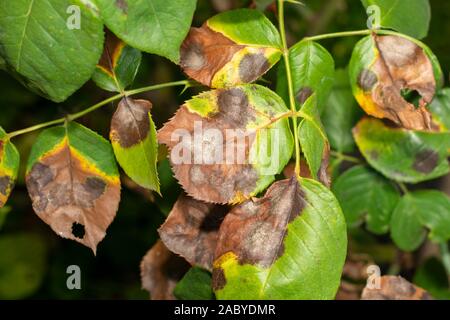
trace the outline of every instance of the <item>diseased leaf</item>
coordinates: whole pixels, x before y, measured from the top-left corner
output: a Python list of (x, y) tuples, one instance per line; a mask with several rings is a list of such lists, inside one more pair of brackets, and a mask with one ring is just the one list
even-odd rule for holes
[(446, 243), (450, 238), (450, 197), (439, 191), (416, 191), (405, 195), (398, 204), (393, 213), (391, 223), (391, 236), (398, 247), (405, 251), (414, 251), (421, 245), (426, 236), (426, 230), (429, 230), (429, 237), (432, 241), (440, 243)]
[(301, 120), (299, 127), (299, 138), (302, 150), (307, 162), (313, 178), (321, 182), (328, 187), (330, 186), (330, 179), (327, 171), (329, 163), (330, 146), (324, 129), (321, 122), (317, 102), (317, 97), (315, 93), (310, 97), (309, 97), (300, 110), (309, 117)]
[(228, 207), (201, 202), (183, 194), (181, 194), (165, 222), (158, 231), (162, 240), (168, 249), (184, 258), (193, 266), (199, 266), (211, 272), (217, 240), (219, 227), (222, 222), (225, 215), (228, 211)]
[(167, 249), (161, 241), (157, 241), (155, 245), (146, 253), (141, 263), (141, 277), (142, 287), (150, 293), (150, 298), (153, 300), (176, 300), (173, 292), (177, 283), (189, 269), (189, 264), (183, 259), (174, 254)]
[(206, 271), (196, 267), (190, 269), (176, 286), (174, 290), (174, 294), (178, 300), (210, 300), (214, 299), (214, 294), (211, 287), (211, 274)]
[(441, 86), (442, 78), (442, 72), (435, 56), (423, 45), (422, 47), (406, 38), (398, 36), (384, 36), (372, 35), (363, 39), (355, 46), (350, 64), (350, 75), (353, 92), (357, 101), (367, 114), (379, 118), (386, 118), (407, 129), (422, 130), (430, 131), (435, 129), (432, 123), (431, 114), (427, 108), (433, 99), (437, 87)]
[(406, 280), (401, 277), (391, 276), (384, 276), (379, 279), (380, 280), (381, 288), (372, 288), (366, 287), (362, 294), (362, 300), (433, 300), (433, 298), (425, 291), (421, 288), (415, 286)]
[(0, 208), (2, 208), (6, 203), (14, 187), (15, 182), (17, 178), (20, 162), (20, 157), (19, 153), (16, 148), (9, 140), (5, 131), (0, 127)]
[(156, 129), (150, 114), (152, 105), (149, 101), (143, 100), (136, 100), (126, 97), (120, 101), (111, 123), (110, 137), (115, 155), (120, 165), (131, 179), (142, 187), (160, 192), (157, 168), (158, 146), (156, 135)]
[(268, 89), (257, 85), (243, 85), (228, 89), (220, 89), (203, 93), (183, 105), (174, 116), (158, 133), (159, 142), (167, 145), (170, 150), (170, 157), (175, 176), (189, 195), (199, 200), (221, 204), (242, 202), (264, 190), (274, 179), (276, 174), (280, 173), (291, 158), (293, 149), (293, 140), (286, 117), (290, 113), (281, 98)]
[(333, 185), (333, 191), (342, 207), (346, 220), (348, 226), (354, 226), (360, 224), (364, 219), (367, 223), (367, 227), (372, 233), (382, 234), (388, 232), (392, 213), (400, 199), (400, 195), (398, 191), (391, 182), (375, 172), (364, 166), (358, 166), (349, 170), (339, 177)]
[(441, 131), (450, 131), (450, 88), (446, 88), (438, 91), (435, 97), (429, 107), (433, 117), (433, 122), (438, 125)]
[(26, 183), (36, 214), (54, 230), (61, 237), (74, 240), (92, 249), (95, 254), (98, 243), (106, 236), (106, 230), (115, 217), (120, 199), (120, 180), (112, 149), (108, 142), (92, 131), (74, 122), (70, 122), (64, 125), (48, 129), (42, 132), (33, 147), (28, 162), (26, 174)]
[(47, 246), (43, 238), (37, 234), (31, 233), (16, 233), (12, 234), (3, 234), (0, 238), (0, 299), (21, 299), (28, 298), (38, 290), (42, 284), (46, 274), (47, 264)]
[(142, 56), (140, 51), (127, 45), (112, 33), (107, 31), (103, 53), (101, 58), (93, 75), (93, 81), (102, 89), (113, 92), (120, 92), (124, 90), (133, 83), (134, 79), (139, 68)]
[(450, 147), (450, 133), (437, 133), (413, 131), (386, 126), (381, 120), (365, 118), (358, 123), (353, 132), (355, 139), (360, 151), (372, 167), (387, 177), (397, 181), (409, 183), (417, 183), (434, 179), (446, 175), (449, 171), (449, 164), (447, 158), (447, 151)]
[[(320, 45), (312, 41), (306, 41), (304, 39), (289, 49), (289, 57), (292, 75), (293, 88), (296, 96), (297, 109), (299, 109), (308, 99), (314, 92), (317, 96), (317, 105), (319, 109), (319, 114), (321, 114), (324, 108), (332, 88), (334, 81), (334, 60), (328, 51)], [(277, 92), (287, 103), (289, 100), (288, 85), (286, 75), (285, 63), (282, 63), (278, 70)]]
[(176, 63), (179, 63), (179, 52), (180, 46), (189, 31), (196, 5), (196, 0), (112, 0), (96, 0), (104, 22), (108, 28), (129, 45), (142, 51), (157, 54), (167, 58)]
[(181, 67), (188, 76), (209, 87), (218, 88), (253, 82), (269, 70), (280, 58), (282, 54), (281, 38), (277, 30), (269, 20), (260, 11), (247, 9), (238, 9), (240, 10), (229, 11), (219, 14), (207, 20), (201, 28), (192, 28), (181, 48)]
[(335, 83), (323, 112), (322, 119), (330, 144), (331, 148), (342, 153), (352, 153), (356, 148), (352, 133), (353, 128), (361, 117), (363, 113), (359, 107), (353, 96), (350, 84), (349, 76), (347, 70), (340, 69), (335, 72)]
[(263, 198), (248, 201), (234, 208), (226, 217), (220, 229), (213, 274), (213, 287), (218, 299), (333, 299), (337, 291), (346, 255), (347, 245), (345, 221), (337, 201), (329, 190), (314, 180), (293, 177), (287, 180), (278, 181), (271, 186)]
[[(17, 0), (13, 1), (5, 0), (0, 0), (0, 53), (7, 62), (9, 70), (20, 79), (22, 83), (32, 90), (56, 102), (63, 101), (82, 86), (90, 78), (101, 55), (103, 43), (103, 25), (92, 3), (81, 0)], [(79, 26), (78, 28), (76, 18), (73, 14), (68, 14), (68, 9), (74, 4), (80, 9)]]
[[(361, 0), (366, 9), (373, 5), (377, 6), (380, 11), (380, 27), (388, 29), (392, 29), (419, 39), (425, 38), (428, 33), (431, 17), (431, 10), (429, 0)], [(370, 13), (375, 14), (372, 10)]]

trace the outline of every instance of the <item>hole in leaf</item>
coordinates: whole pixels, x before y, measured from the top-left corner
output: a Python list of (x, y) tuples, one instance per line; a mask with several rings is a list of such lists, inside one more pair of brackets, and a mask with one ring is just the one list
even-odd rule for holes
[(417, 90), (412, 90), (407, 88), (401, 90), (401, 95), (404, 99), (406, 101), (411, 104), (415, 106), (416, 109), (419, 108), (420, 104), (420, 100), (423, 98)]
[(72, 233), (76, 238), (83, 239), (85, 234), (85, 229), (84, 225), (80, 224), (76, 222), (75, 221), (72, 225)]

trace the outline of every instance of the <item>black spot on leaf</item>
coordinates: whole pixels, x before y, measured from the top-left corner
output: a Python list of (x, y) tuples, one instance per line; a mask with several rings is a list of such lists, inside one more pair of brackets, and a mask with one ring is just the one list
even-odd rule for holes
[(362, 70), (358, 77), (358, 83), (359, 87), (363, 89), (365, 91), (370, 91), (378, 81), (378, 79), (375, 73), (369, 70), (365, 69), (363, 70)]
[(239, 68), (239, 75), (242, 81), (246, 83), (252, 82), (256, 80), (270, 68), (270, 65), (267, 59), (262, 52), (255, 54), (248, 54), (244, 56), (240, 63)]
[(302, 87), (297, 93), (296, 98), (299, 104), (302, 105), (304, 104), (313, 93), (313, 91), (311, 88), (307, 87)]
[(11, 180), (10, 177), (6, 176), (2, 176), (4, 177), (0, 177), (0, 194), (4, 195), (6, 196), (10, 187)]
[(105, 181), (97, 177), (88, 177), (84, 185), (85, 190), (90, 194), (92, 200), (94, 200), (100, 197), (105, 191), (107, 185)]
[(214, 269), (214, 271), (212, 275), (212, 285), (215, 292), (224, 288), (226, 284), (226, 280), (224, 272), (222, 268), (216, 268), (218, 269)]
[(414, 170), (415, 170), (421, 173), (428, 174), (432, 172), (437, 166), (439, 161), (439, 155), (437, 152), (428, 149), (421, 152), (416, 155), (415, 160), (413, 166)]

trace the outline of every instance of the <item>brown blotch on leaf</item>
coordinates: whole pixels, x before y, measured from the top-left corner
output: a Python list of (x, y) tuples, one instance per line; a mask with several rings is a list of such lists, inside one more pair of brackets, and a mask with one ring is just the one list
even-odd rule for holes
[(154, 246), (150, 249), (144, 257), (141, 263), (141, 277), (142, 287), (150, 293), (150, 298), (153, 300), (174, 300), (176, 299), (172, 292), (178, 282), (188, 270), (190, 266), (185, 260), (169, 251), (159, 239)]
[(221, 226), (215, 256), (216, 260), (230, 252), (234, 253), (237, 257), (240, 264), (247, 264), (257, 265), (265, 268), (271, 266), (284, 252), (284, 240), (287, 234), (287, 230), (288, 224), (301, 214), (306, 205), (303, 193), (297, 178), (293, 177), (292, 178), (274, 183), (268, 190), (263, 198), (248, 201), (232, 209), (225, 218)]
[[(73, 155), (67, 144), (59, 150), (46, 156), (33, 166), (26, 177), (27, 188), (33, 203), (33, 207), (37, 215), (53, 229), (59, 236), (77, 241), (91, 248), (95, 254), (97, 245), (106, 235), (106, 230), (115, 217), (120, 199), (120, 184), (106, 184), (103, 177), (95, 176), (92, 172), (86, 171), (85, 166), (77, 157)], [(74, 223), (83, 225), (85, 229), (85, 235), (81, 238), (74, 236), (72, 228)]]
[(228, 207), (211, 204), (196, 200), (183, 194), (178, 199), (165, 222), (158, 231), (162, 240), (168, 249), (186, 259), (191, 265), (195, 265), (211, 271), (217, 240), (219, 228), (225, 215), (228, 211)]
[[(255, 111), (249, 104), (248, 99), (244, 92), (238, 88), (217, 90), (219, 112), (204, 118), (197, 114), (190, 112), (186, 106), (182, 106), (175, 115), (158, 133), (158, 142), (167, 145), (170, 151), (172, 167), (176, 178), (180, 182), (187, 194), (197, 199), (211, 203), (226, 204), (233, 200), (237, 194), (248, 195), (254, 191), (259, 177), (258, 173), (252, 165), (247, 161), (250, 148), (254, 141), (256, 132), (247, 132), (246, 124), (255, 118)], [(174, 139), (174, 133), (181, 129), (186, 130), (190, 137), (194, 137), (194, 126), (201, 124), (203, 132), (211, 129), (215, 130), (220, 129), (223, 139), (204, 139), (194, 144), (192, 138), (178, 137)], [(174, 147), (187, 153), (190, 162), (174, 163), (173, 158)], [(226, 133), (229, 128), (241, 133), (239, 139)], [(234, 150), (235, 158), (225, 162), (227, 151)], [(222, 150), (222, 156), (216, 161), (215, 150)], [(245, 159), (237, 159), (242, 153)], [(236, 150), (243, 150), (239, 154)], [(193, 161), (200, 158), (200, 161)]]
[(378, 81), (377, 75), (372, 71), (367, 69), (363, 69), (360, 73), (358, 77), (358, 83), (359, 87), (363, 89), (365, 91), (370, 91), (375, 86)]
[[(433, 129), (431, 118), (431, 114), (426, 108), (433, 99), (436, 88), (436, 82), (433, 67), (431, 61), (422, 48), (409, 40), (398, 36), (380, 36), (374, 35), (374, 41), (379, 53), (371, 70), (376, 74), (378, 81), (372, 88), (371, 97), (376, 109), (370, 106), (370, 103), (363, 107), (368, 114), (380, 118), (386, 118), (407, 129), (432, 131)], [(415, 91), (422, 97), (417, 106), (404, 99), (402, 95), (406, 90)], [(369, 87), (371, 77), (366, 73), (364, 81), (363, 85)]]
[(150, 128), (150, 123), (149, 112), (151, 111), (152, 105), (148, 100), (136, 100), (126, 97), (121, 100), (115, 113), (112, 118), (111, 124), (110, 137), (113, 142), (118, 142), (122, 148), (129, 148), (143, 141), (148, 136)]
[(213, 273), (212, 276), (212, 286), (214, 291), (218, 291), (224, 288), (226, 284), (227, 281), (226, 280), (224, 272), (222, 268), (216, 268)]
[(115, 3), (115, 4), (124, 14), (128, 14), (128, 4), (126, 0), (116, 0)]
[(362, 300), (433, 300), (430, 294), (421, 288), (415, 286), (406, 280), (401, 277), (391, 276), (384, 276), (379, 279), (380, 288), (370, 288), (366, 286), (362, 294)]
[(120, 39), (115, 36), (111, 31), (107, 30), (105, 33), (106, 35), (103, 52), (98, 64), (98, 65), (108, 72), (113, 78), (114, 74), (114, 69), (116, 65), (118, 56), (118, 51), (121, 47), (123, 43)]
[(2, 176), (1, 178), (0, 176), (0, 194), (7, 196), (8, 193), (11, 188), (11, 181), (10, 177), (6, 176)]
[(419, 153), (415, 156), (415, 160), (413, 164), (413, 169), (419, 172), (424, 174), (428, 174), (432, 172), (438, 166), (439, 162), (439, 155), (437, 152), (427, 149), (429, 150), (424, 150)]
[(253, 82), (259, 78), (263, 74), (270, 69), (270, 65), (267, 59), (263, 53), (258, 53), (254, 54), (248, 54), (243, 57), (239, 65), (239, 76), (242, 82), (247, 83)]
[(308, 99), (308, 98), (312, 96), (313, 92), (313, 90), (309, 87), (303, 87), (297, 92), (296, 97), (297, 102), (301, 105), (303, 105)]
[(234, 54), (241, 50), (244, 46), (238, 44), (221, 34), (210, 29), (206, 23), (200, 28), (192, 28), (181, 46), (180, 57), (180, 65), (185, 73), (190, 77), (207, 86), (211, 86), (212, 79), (216, 73), (232, 60)]

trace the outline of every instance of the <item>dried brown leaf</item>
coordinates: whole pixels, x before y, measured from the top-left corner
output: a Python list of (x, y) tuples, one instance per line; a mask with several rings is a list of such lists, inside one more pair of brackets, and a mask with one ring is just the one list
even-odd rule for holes
[(381, 285), (379, 289), (373, 289), (366, 287), (362, 294), (362, 300), (432, 300), (433, 298), (426, 291), (421, 288), (415, 286), (406, 280), (401, 277), (397, 276), (384, 276), (380, 279), (380, 285)]
[(228, 207), (205, 203), (202, 201), (196, 200), (186, 195), (182, 194), (178, 199), (164, 224), (160, 227), (159, 232), (161, 239), (170, 250), (183, 257), (191, 264), (212, 271), (212, 266), (218, 235), (218, 231), (225, 215), (228, 211)]

